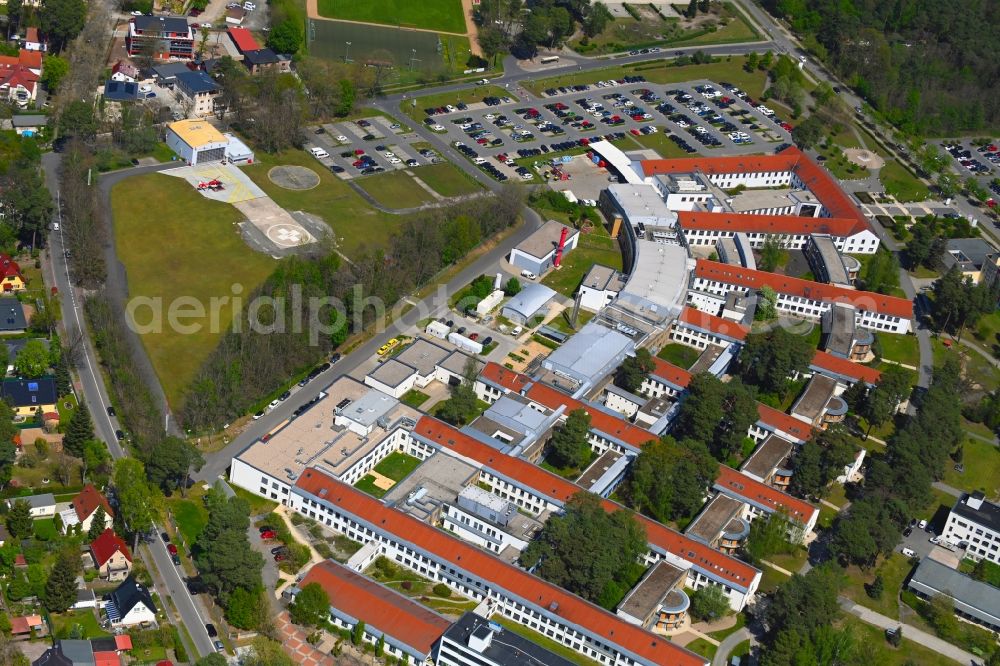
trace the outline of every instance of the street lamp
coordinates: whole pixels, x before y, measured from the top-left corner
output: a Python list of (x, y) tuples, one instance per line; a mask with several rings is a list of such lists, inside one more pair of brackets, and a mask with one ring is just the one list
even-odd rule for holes
[(351, 40), (344, 43), (346, 44), (345, 53), (345, 63), (349, 63), (350, 62), (349, 55), (349, 49), (352, 44)]
[(412, 55), (411, 54), (410, 66), (411, 71), (413, 68), (414, 62), (416, 58), (416, 49), (411, 49)]

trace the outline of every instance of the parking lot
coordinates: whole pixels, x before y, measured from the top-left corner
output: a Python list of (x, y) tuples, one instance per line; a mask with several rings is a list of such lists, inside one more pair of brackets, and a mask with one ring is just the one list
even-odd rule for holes
[(442, 158), (428, 148), (416, 148), (412, 145), (423, 141), (422, 137), (383, 115), (353, 121), (341, 121), (308, 128), (305, 148), (316, 156), (318, 161), (342, 179), (348, 179), (440, 162)]
[(445, 139), (479, 167), (498, 180), (533, 180), (536, 176), (513, 162), (517, 159), (570, 150), (611, 135), (626, 150), (642, 148), (638, 142), (628, 142), (625, 138), (661, 133), (686, 154), (719, 152), (728, 155), (766, 152), (790, 141), (790, 124), (765, 106), (734, 87), (722, 82), (697, 81), (684, 84), (651, 84), (639, 76), (615, 81), (596, 81), (592, 84), (548, 90), (540, 103), (524, 102), (512, 97), (488, 99), (488, 103), (481, 102), (423, 109), (425, 126)]

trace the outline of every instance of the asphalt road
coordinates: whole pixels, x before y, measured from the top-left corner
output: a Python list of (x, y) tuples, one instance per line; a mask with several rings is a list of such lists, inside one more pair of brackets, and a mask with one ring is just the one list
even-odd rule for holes
[[(50, 260), (48, 264), (50, 284), (56, 286), (63, 299), (64, 340), (72, 342), (80, 339), (80, 351), (76, 365), (83, 399), (89, 404), (96, 435), (106, 443), (113, 458), (118, 459), (127, 455), (116, 439), (115, 432), (120, 426), (106, 411), (110, 403), (100, 372), (97, 356), (84, 326), (81, 291), (72, 286), (64, 254), (63, 227), (60, 223), (60, 231), (49, 234)], [(142, 550), (151, 555), (153, 562), (166, 586), (166, 590), (160, 589), (161, 597), (164, 592), (170, 596), (194, 643), (200, 657), (214, 652), (214, 647), (205, 628), (202, 614), (195, 601), (189, 593), (162, 540), (157, 538)], [(59, 187), (57, 174), (61, 156), (55, 152), (42, 155), (42, 164), (48, 189), (56, 198), (56, 221), (60, 219), (58, 200)]]

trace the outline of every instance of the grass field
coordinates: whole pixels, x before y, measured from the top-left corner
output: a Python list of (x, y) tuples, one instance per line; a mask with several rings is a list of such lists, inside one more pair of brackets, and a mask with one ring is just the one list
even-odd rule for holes
[[(185, 541), (189, 546), (193, 545), (208, 521), (208, 514), (201, 497), (200, 487), (190, 489), (187, 498), (181, 499), (178, 495), (168, 500), (175, 522)], [(194, 490), (200, 490), (196, 494)]]
[[(289, 150), (275, 155), (270, 155), (262, 152), (257, 155), (257, 168), (248, 168), (246, 172), (275, 202), (289, 210), (301, 210), (324, 218), (337, 236), (340, 250), (349, 256), (356, 255), (363, 246), (370, 248), (384, 246), (390, 237), (401, 225), (406, 218), (402, 216), (383, 213), (373, 208), (344, 182), (325, 169), (319, 168), (316, 160), (303, 151)], [(320, 178), (320, 185), (310, 190), (300, 191), (287, 190), (272, 183), (266, 175), (271, 166), (291, 164), (307, 167), (317, 172)]]
[(698, 350), (683, 344), (677, 343), (670, 343), (666, 345), (657, 353), (657, 357), (663, 360), (685, 369), (690, 368), (695, 362), (701, 353)]
[(433, 196), (415, 182), (413, 178), (402, 171), (394, 171), (357, 179), (357, 184), (377, 201), (388, 208), (400, 209), (417, 207), (434, 201)]
[(451, 197), (474, 193), (482, 189), (479, 184), (465, 173), (449, 162), (424, 166), (414, 170), (415, 175), (425, 182), (433, 190), (445, 197)]
[(464, 34), (466, 30), (461, 0), (423, 0), (416, 2), (405, 0), (369, 0), (365, 2), (358, 2), (354, 0), (319, 0), (318, 5), (319, 15), (326, 17), (347, 20), (419, 28)]
[(889, 159), (879, 172), (879, 178), (888, 194), (895, 196), (900, 202), (922, 201), (928, 199), (929, 191), (927, 187), (895, 160)]
[[(184, 390), (213, 349), (233, 315), (228, 304), (219, 309), (222, 330), (212, 331), (207, 321), (201, 321), (200, 330), (186, 335), (166, 324), (168, 309), (177, 297), (194, 298), (208, 313), (212, 297), (229, 297), (234, 284), (242, 284), (245, 294), (253, 291), (276, 267), (275, 260), (249, 249), (234, 227), (243, 217), (233, 206), (201, 197), (185, 180), (159, 174), (150, 174), (131, 178), (113, 189), (111, 196), (117, 254), (127, 271), (129, 297), (162, 298), (162, 325), (159, 331), (143, 334), (141, 338), (170, 404), (175, 408), (181, 405)], [(135, 315), (140, 324), (148, 323), (148, 309), (139, 308)]]
[(712, 644), (703, 638), (698, 638), (684, 646), (689, 650), (710, 660), (713, 658), (717, 650), (717, 646)]
[(981, 490), (990, 498), (995, 499), (1000, 491), (1000, 449), (988, 443), (969, 438), (964, 444), (963, 451), (963, 458), (964, 472), (960, 473), (956, 471), (951, 461), (946, 462), (944, 478), (944, 483), (969, 492)]
[(402, 396), (401, 402), (414, 408), (417, 408), (429, 399), (428, 395), (416, 389), (412, 389)]
[(102, 629), (93, 610), (89, 609), (81, 609), (76, 611), (61, 613), (52, 613), (49, 617), (53, 627), (53, 633), (58, 637), (68, 633), (74, 625), (80, 625), (82, 629), (82, 638), (86, 639), (103, 637), (111, 635)]
[(583, 278), (594, 264), (602, 264), (618, 270), (622, 270), (622, 255), (615, 242), (601, 229), (588, 234), (581, 234), (578, 246), (564, 257), (561, 269), (552, 271), (541, 280), (543, 284), (568, 297), (572, 297)]
[(904, 335), (876, 332), (875, 334), (881, 346), (883, 358), (892, 361), (915, 367), (919, 364), (919, 350), (917, 338), (913, 335)]
[(766, 83), (766, 73), (757, 69), (747, 73), (743, 68), (745, 57), (735, 56), (711, 63), (699, 65), (671, 66), (667, 64), (672, 61), (665, 60), (629, 66), (620, 66), (547, 78), (525, 83), (525, 87), (538, 94), (548, 88), (586, 83), (591, 84), (602, 79), (621, 78), (627, 75), (641, 75), (653, 83), (664, 84), (706, 79), (716, 82), (725, 81), (733, 84), (747, 92), (753, 97), (760, 97)]
[[(912, 569), (908, 559), (899, 552), (893, 552), (887, 559), (880, 563), (874, 571), (863, 572), (855, 566), (847, 567), (845, 574), (849, 582), (841, 592), (860, 605), (897, 620), (899, 615), (897, 598), (903, 582)], [(869, 597), (863, 585), (872, 583), (877, 575), (882, 577), (884, 590), (880, 598), (876, 599)]]
[(34, 520), (33, 529), (35, 537), (42, 541), (52, 541), (58, 537), (58, 531), (55, 525), (54, 518), (43, 518)]
[(865, 646), (868, 659), (867, 663), (880, 666), (954, 666), (956, 662), (934, 652), (914, 641), (907, 638), (905, 631), (900, 648), (894, 648), (886, 641), (884, 633), (881, 629), (864, 623), (854, 617), (844, 618), (842, 626), (848, 627), (856, 643)]
[[(391, 454), (378, 463), (374, 468), (375, 471), (397, 482), (403, 479), (422, 462), (414, 457), (397, 451)], [(380, 499), (390, 489), (383, 489), (375, 485), (375, 477), (369, 473), (357, 482), (353, 487)]]

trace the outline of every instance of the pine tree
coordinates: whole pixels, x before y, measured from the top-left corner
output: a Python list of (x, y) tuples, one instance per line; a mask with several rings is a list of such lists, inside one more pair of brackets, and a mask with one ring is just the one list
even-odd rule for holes
[(63, 612), (70, 608), (76, 601), (76, 591), (77, 587), (76, 580), (78, 558), (74, 563), (74, 555), (70, 553), (62, 553), (53, 567), (46, 583), (42, 599), (45, 608), (51, 612)]
[(106, 516), (107, 515), (103, 506), (99, 504), (93, 515), (92, 522), (87, 535), (88, 541), (92, 542), (98, 538), (103, 532), (105, 530)]
[(685, 12), (685, 16), (690, 19), (694, 19), (697, 14), (698, 8), (698, 0), (690, 0), (688, 7)]
[(57, 393), (60, 396), (68, 395), (72, 389), (72, 382), (67, 354), (64, 350), (59, 359), (54, 365), (55, 372), (54, 377)]
[(63, 442), (64, 449), (77, 458), (83, 457), (84, 445), (86, 441), (95, 438), (92, 420), (89, 411), (85, 402), (81, 402), (71, 418)]
[(16, 538), (21, 538), (30, 536), (33, 531), (33, 520), (30, 514), (30, 506), (25, 500), (16, 500), (7, 516), (6, 525), (12, 536)]

